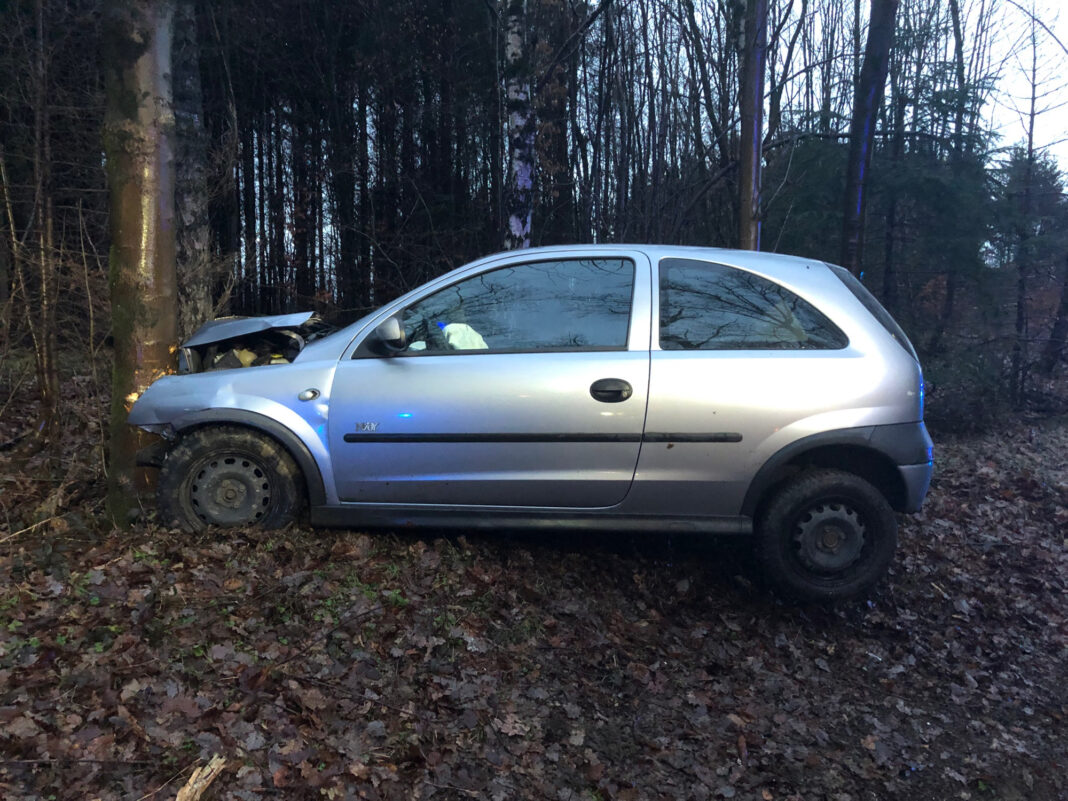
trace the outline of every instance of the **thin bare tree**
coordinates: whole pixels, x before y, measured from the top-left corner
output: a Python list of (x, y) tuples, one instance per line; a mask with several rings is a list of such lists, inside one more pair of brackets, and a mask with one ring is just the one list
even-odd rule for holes
[(760, 250), (761, 217), (761, 169), (762, 161), (764, 90), (766, 67), (768, 7), (767, 0), (748, 0), (745, 17), (740, 100), (740, 117), (741, 123), (739, 157), (739, 247), (750, 250)]
[(863, 251), (864, 219), (868, 173), (871, 162), (877, 116), (882, 101), (889, 64), (889, 56), (899, 0), (871, 0), (871, 11), (863, 62), (855, 88), (844, 196), (842, 249), (841, 264), (851, 271), (860, 274)]

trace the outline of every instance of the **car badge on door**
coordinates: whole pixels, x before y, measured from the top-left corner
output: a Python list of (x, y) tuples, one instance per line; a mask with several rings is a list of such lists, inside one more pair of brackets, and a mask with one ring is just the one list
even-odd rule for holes
[(355, 432), (370, 433), (376, 432), (379, 425), (378, 422), (357, 422), (355, 425)]

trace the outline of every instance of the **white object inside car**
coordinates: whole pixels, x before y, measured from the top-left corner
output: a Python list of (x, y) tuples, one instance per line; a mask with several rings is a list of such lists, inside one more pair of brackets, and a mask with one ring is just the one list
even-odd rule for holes
[(470, 326), (464, 323), (451, 323), (444, 326), (443, 333), (450, 348), (454, 350), (479, 350), (488, 349), (488, 345), (482, 336)]

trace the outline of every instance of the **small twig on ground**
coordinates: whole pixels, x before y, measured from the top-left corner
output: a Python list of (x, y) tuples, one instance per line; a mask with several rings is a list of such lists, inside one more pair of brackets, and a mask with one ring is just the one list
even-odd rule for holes
[(153, 798), (170, 784), (184, 772), (184, 769), (175, 773), (162, 784), (154, 790), (152, 790), (140, 797), (137, 801), (147, 801), (147, 799)]
[(932, 587), (938, 591), (942, 595), (945, 600), (950, 600), (951, 598), (944, 589), (934, 582), (930, 582)]
[(1, 544), (22, 534), (32, 531), (41, 526), (53, 521), (60, 519), (63, 515), (55, 515), (35, 523), (30, 526), (10, 534), (0, 539), (0, 544)]
[(178, 792), (176, 801), (197, 801), (226, 766), (227, 760), (219, 755), (214, 755), (207, 765), (194, 770), (186, 784)]

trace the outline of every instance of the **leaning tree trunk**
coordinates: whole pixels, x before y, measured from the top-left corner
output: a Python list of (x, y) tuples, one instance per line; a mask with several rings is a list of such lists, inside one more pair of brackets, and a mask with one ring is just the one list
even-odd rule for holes
[(128, 524), (138, 490), (145, 488), (144, 477), (134, 465), (140, 437), (125, 422), (130, 405), (158, 375), (173, 371), (176, 347), (175, 209), (174, 122), (171, 80), (171, 50), (174, 14), (174, 0), (126, 0), (112, 5), (104, 54), (107, 97), (104, 138), (109, 186), (111, 251), (110, 278), (114, 348), (111, 415), (108, 509), (116, 525)]
[(763, 130), (763, 100), (766, 65), (768, 0), (749, 0), (746, 8), (742, 79), (740, 103), (741, 128), (739, 162), (740, 166), (739, 187), (739, 247), (748, 250), (760, 250), (760, 213), (761, 173)]
[(529, 60), (524, 44), (525, 23), (524, 0), (508, 0), (506, 13), (507, 21), (505, 49), (505, 75), (511, 167), (506, 194), (507, 227), (504, 238), (504, 247), (509, 250), (529, 247), (531, 240), (533, 200), (533, 183), (535, 143), (534, 124), (529, 85)]
[(877, 114), (882, 100), (887, 75), (896, 14), (899, 0), (871, 0), (871, 10), (868, 34), (863, 61), (856, 87), (851, 125), (844, 198), (843, 231), (841, 264), (853, 273), (860, 274), (863, 251), (864, 217), (868, 172), (870, 166)]

